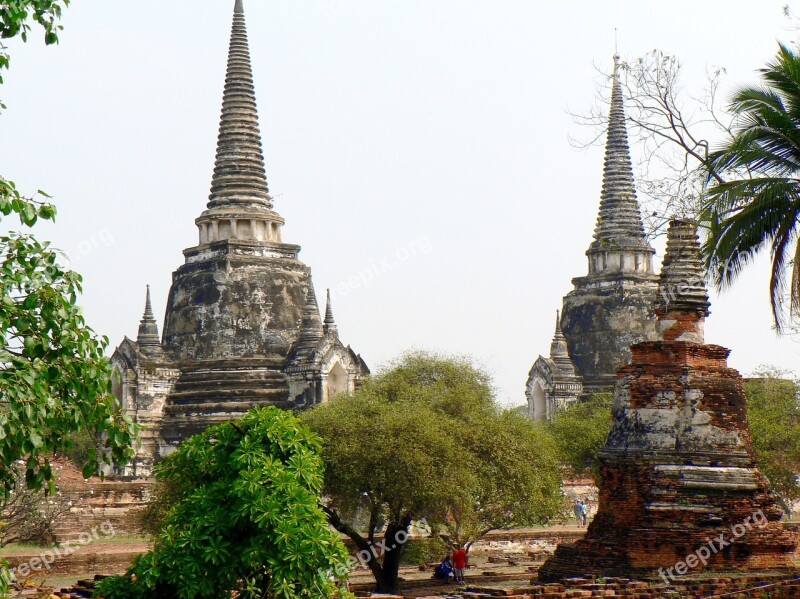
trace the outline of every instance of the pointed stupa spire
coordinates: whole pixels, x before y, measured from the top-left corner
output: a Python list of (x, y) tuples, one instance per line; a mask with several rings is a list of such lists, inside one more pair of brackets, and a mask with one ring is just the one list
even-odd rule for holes
[(144, 351), (155, 348), (161, 347), (157, 323), (152, 310), (150, 292), (150, 288), (147, 284), (145, 310), (141, 320), (137, 337), (137, 343), (140, 349)]
[(312, 279), (309, 275), (309, 282), (301, 328), (300, 339), (300, 345), (303, 346), (315, 347), (324, 334), (317, 301)]
[(327, 293), (326, 310), (324, 322), (324, 328), (326, 333), (331, 332), (335, 332), (337, 328), (333, 314), (331, 296), (330, 289), (327, 289)]
[(664, 341), (682, 341), (694, 343), (704, 343), (704, 322), (709, 313), (710, 304), (701, 259), (701, 252), (696, 223), (690, 220), (676, 219), (670, 222), (667, 234), (667, 246), (660, 276), (658, 294), (656, 299), (655, 312), (659, 319), (659, 329)]
[(272, 204), (268, 189), (258, 118), (243, 4), (242, 0), (236, 0), (235, 4), (221, 119), (215, 165), (208, 208), (214, 208), (233, 205), (272, 208)]
[(563, 335), (560, 318), (560, 312), (561, 311), (557, 310), (555, 326), (555, 338), (559, 338), (563, 337)]
[(561, 323), (560, 312), (557, 310), (554, 336), (551, 344), (550, 355), (550, 359), (559, 371), (561, 377), (576, 378), (575, 366), (570, 357), (566, 337), (563, 335)]
[(555, 333), (551, 345), (550, 357), (553, 359), (567, 357), (569, 360), (569, 356), (566, 339), (563, 334), (560, 319), (560, 311), (557, 310), (555, 329)]
[(636, 194), (628, 141), (623, 95), (619, 74), (620, 60), (619, 55), (615, 54), (612, 87), (605, 156), (603, 182), (600, 207), (593, 240), (589, 251), (606, 250), (614, 248), (627, 249), (652, 249), (646, 239)]
[(696, 223), (690, 220), (675, 219), (669, 222), (666, 251), (659, 280), (659, 293), (656, 301), (658, 312), (686, 312), (699, 314), (704, 318), (709, 314), (710, 303), (703, 270), (700, 245)]

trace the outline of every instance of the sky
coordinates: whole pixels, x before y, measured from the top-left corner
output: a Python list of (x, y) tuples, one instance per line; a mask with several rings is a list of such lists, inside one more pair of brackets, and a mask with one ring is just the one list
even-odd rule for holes
[[(319, 296), (331, 287), (340, 334), (375, 370), (411, 348), (470, 356), (493, 375), (500, 402), (522, 405), (528, 371), (539, 354), (548, 354), (555, 314), (574, 277), (584, 275), (600, 194), (603, 148), (575, 149), (568, 140), (586, 133), (569, 112), (587, 112), (611, 67), (616, 35), (620, 55), (628, 61), (657, 47), (682, 59), (686, 91), (701, 89), (707, 68), (726, 67), (723, 95), (757, 78), (756, 70), (775, 55), (778, 40), (792, 41), (799, 35), (782, 15), (783, 0), (674, 0), (670, 3), (635, 0), (552, 2), (510, 0), (244, 0), (268, 174), (276, 210), (286, 219), (283, 240), (302, 245), (301, 259), (311, 267)], [(127, 335), (135, 338), (149, 282), (160, 327), (173, 271), (183, 262), (182, 250), (197, 244), (196, 218), (206, 206), (213, 165), (233, 0), (75, 0), (65, 12), (60, 45), (45, 48), (37, 31), (28, 44), (11, 44), (12, 65), (0, 94), (8, 108), (0, 117), (0, 172), (29, 194), (41, 188), (54, 197), (60, 213), (56, 225), (37, 226), (37, 234), (63, 250), (86, 281), (82, 302), (89, 325), (110, 339), (110, 351)], [(731, 365), (746, 374), (763, 364), (800, 370), (800, 346), (794, 337), (778, 338), (771, 328), (768, 292), (768, 261), (762, 257), (727, 293), (712, 293), (712, 314), (706, 326), (706, 341), (732, 348)]]

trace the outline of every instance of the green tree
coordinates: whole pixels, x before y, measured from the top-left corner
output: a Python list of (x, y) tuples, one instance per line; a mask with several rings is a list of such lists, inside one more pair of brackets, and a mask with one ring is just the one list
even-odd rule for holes
[(748, 417), (753, 446), (761, 470), (770, 482), (771, 488), (782, 498), (786, 511), (790, 511), (788, 507), (790, 501), (800, 498), (800, 487), (796, 478), (800, 472), (800, 404), (798, 400), (800, 389), (796, 380), (787, 378), (787, 374), (774, 369), (763, 369), (755, 374), (756, 378), (747, 380), (746, 386)]
[[(368, 381), (353, 397), (343, 397), (305, 413), (301, 418), (324, 439), (326, 513), (333, 527), (352, 538), (361, 559), (371, 570), (380, 592), (395, 592), (398, 584), (398, 569), (411, 524), (424, 521), (430, 528), (457, 543), (469, 544), (489, 530), (543, 522), (558, 513), (561, 504), (560, 473), (552, 444), (527, 421), (512, 414), (500, 414), (488, 376), (465, 360), (413, 353)], [(356, 522), (356, 514), (365, 514), (366, 523), (361, 528)]]
[[(770, 287), (771, 304), (775, 326), (779, 331), (790, 320), (800, 315), (800, 246), (797, 241), (800, 212), (800, 88), (800, 56), (782, 44), (776, 58), (761, 70), (762, 86), (742, 88), (734, 97), (731, 108), (737, 119), (733, 137), (709, 156), (708, 170), (712, 175), (706, 188), (701, 220), (709, 229), (704, 249), (709, 273), (718, 286), (725, 287), (733, 283), (743, 269), (765, 248), (769, 248), (772, 260)], [(785, 309), (785, 297), (789, 298), (788, 315)]]
[(551, 422), (540, 425), (552, 436), (557, 447), (561, 461), (568, 469), (570, 476), (577, 477), (590, 476), (597, 477), (599, 464), (597, 456), (605, 444), (611, 427), (611, 406), (614, 397), (610, 394), (597, 394), (586, 401), (576, 402), (557, 412)]
[(552, 438), (528, 417), (510, 411), (499, 414), (490, 411), (473, 419), (462, 428), (464, 448), (474, 456), (470, 463), (476, 474), (475, 483), (462, 502), (451, 502), (439, 529), (440, 534), (454, 546), (463, 546), (468, 550), (479, 539), (492, 530), (505, 530), (524, 526), (545, 525), (563, 510), (562, 475), (557, 447)]
[[(52, 482), (52, 471), (47, 456), (57, 453), (68, 453), (72, 448), (74, 432), (85, 431), (100, 439), (100, 450), (89, 450), (84, 472), (87, 476), (95, 473), (102, 462), (122, 464), (133, 455), (131, 447), (135, 428), (128, 417), (120, 413), (110, 393), (110, 368), (104, 352), (108, 340), (98, 338), (87, 325), (76, 302), (82, 290), (81, 276), (60, 266), (57, 252), (27, 232), (39, 220), (55, 220), (56, 209), (40, 191), (37, 198), (24, 198), (14, 183), (0, 176), (0, 218), (16, 217), (26, 232), (10, 232), (0, 236), (0, 394), (0, 491), (6, 495), (13, 489), (20, 459), (29, 485), (34, 490)], [(59, 27), (56, 22), (68, 0), (15, 0), (0, 4), (0, 40), (19, 36), (26, 41), (33, 20), (44, 28), (45, 44), (57, 43)], [(0, 43), (0, 73), (10, 64), (6, 47)]]
[[(110, 393), (110, 368), (104, 352), (108, 340), (98, 338), (87, 325), (76, 302), (83, 288), (80, 276), (60, 265), (57, 253), (46, 243), (38, 241), (29, 231), (40, 220), (55, 220), (56, 210), (45, 193), (39, 191), (36, 197), (24, 197), (13, 182), (0, 175), (0, 221), (6, 229), (8, 217), (18, 219), (24, 232), (11, 231), (0, 236), (0, 499), (8, 502), (21, 474), (29, 489), (54, 491), (53, 474), (48, 457), (56, 453), (70, 453), (75, 433), (86, 430), (100, 442), (88, 452), (84, 470), (86, 476), (96, 473), (102, 463), (123, 464), (133, 456), (132, 443), (136, 430), (130, 419), (120, 412)], [(69, 0), (12, 0), (0, 4), (0, 40), (19, 37), (26, 42), (33, 22), (43, 26), (45, 44), (57, 43), (60, 26), (55, 23)], [(11, 61), (6, 47), (0, 42), (0, 82)], [(0, 594), (7, 595), (9, 578), (7, 569), (0, 562)]]
[(337, 534), (329, 528), (320, 504), (323, 475), (320, 440), (288, 412), (272, 407), (254, 409), (241, 420), (217, 425), (183, 443), (178, 450), (155, 468), (158, 480), (169, 481), (175, 501), (164, 518), (161, 532), (155, 538), (153, 551), (138, 557), (125, 575), (107, 579), (99, 585), (95, 595), (107, 599), (191, 599), (229, 597), (236, 591), (238, 597), (281, 599), (319, 598), (339, 596), (333, 578), (337, 572), (347, 572), (348, 553)]

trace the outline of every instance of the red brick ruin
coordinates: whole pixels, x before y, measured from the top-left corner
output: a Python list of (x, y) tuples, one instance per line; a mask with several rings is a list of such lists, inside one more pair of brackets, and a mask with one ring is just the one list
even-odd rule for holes
[(656, 306), (662, 340), (633, 344), (631, 364), (618, 369), (611, 431), (601, 455), (599, 509), (584, 538), (573, 545), (561, 545), (540, 570), (540, 581), (554, 581), (577, 576), (615, 576), (669, 580), (706, 571), (727, 572), (784, 571), (793, 569), (797, 540), (780, 522), (782, 512), (755, 460), (748, 428), (742, 375), (727, 366), (728, 349), (704, 343), (703, 324), (709, 312), (708, 296), (702, 274), (696, 224), (678, 220), (671, 222)]

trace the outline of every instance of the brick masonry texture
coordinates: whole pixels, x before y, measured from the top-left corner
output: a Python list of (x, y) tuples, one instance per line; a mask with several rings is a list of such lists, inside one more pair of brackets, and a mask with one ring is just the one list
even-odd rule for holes
[(656, 309), (663, 340), (633, 344), (631, 364), (618, 369), (611, 431), (601, 455), (599, 509), (584, 538), (572, 545), (562, 544), (540, 570), (541, 580), (554, 581), (574, 576), (671, 577), (707, 571), (748, 571), (791, 570), (795, 564), (796, 536), (780, 524), (782, 512), (763, 475), (759, 472), (751, 445), (742, 376), (727, 366), (728, 349), (703, 343), (703, 321), (708, 312), (708, 300), (699, 275), (699, 247), (694, 224), (674, 220), (670, 227), (661, 291), (666, 291), (665, 281), (672, 284), (678, 273), (696, 283), (678, 302), (661, 302)]

